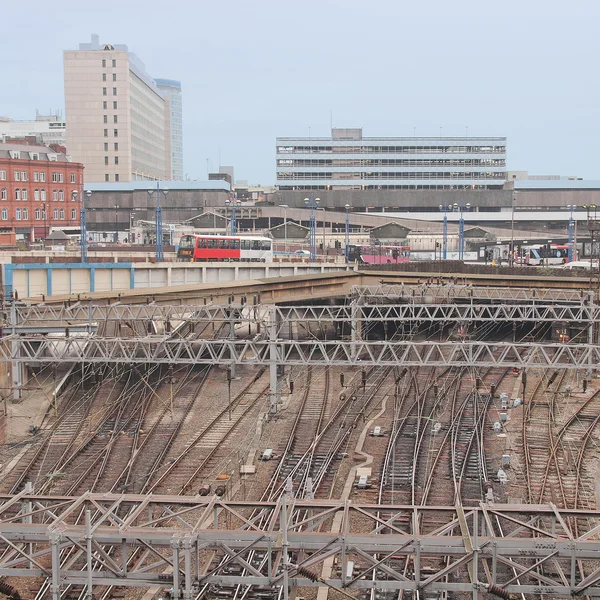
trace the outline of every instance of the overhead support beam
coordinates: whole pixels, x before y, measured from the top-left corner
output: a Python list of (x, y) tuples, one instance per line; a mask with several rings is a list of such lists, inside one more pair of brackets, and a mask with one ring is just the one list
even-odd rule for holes
[(578, 369), (600, 364), (600, 344), (522, 343), (466, 341), (459, 342), (411, 341), (368, 341), (310, 340), (306, 341), (280, 340), (182, 339), (159, 335), (126, 338), (72, 337), (51, 338), (27, 335), (11, 335), (4, 338), (5, 344), (0, 345), (0, 362), (30, 363), (79, 362), (120, 364), (223, 364), (271, 365), (275, 355), (279, 365), (377, 366), (496, 367)]
[[(287, 586), (325, 586), (357, 592), (361, 590), (432, 592), (446, 591), (478, 593), (535, 594), (600, 597), (597, 563), (600, 552), (600, 541), (593, 536), (600, 511), (556, 508), (552, 505), (417, 506), (362, 504), (339, 500), (298, 500), (285, 496), (273, 502), (229, 501), (220, 498), (87, 493), (80, 497), (42, 496), (23, 492), (16, 496), (0, 495), (0, 577), (48, 577), (54, 597), (59, 598), (67, 585), (82, 585), (90, 595), (94, 587), (109, 585), (180, 590), (185, 598), (193, 597), (206, 585), (236, 585), (274, 590)], [(344, 535), (321, 530), (320, 523), (337, 513), (343, 515)], [(333, 560), (338, 565), (354, 564), (350, 577), (343, 569), (334, 570), (324, 581), (317, 576), (324, 561)], [(509, 567), (487, 570), (484, 581), (479, 566), (491, 562)], [(479, 531), (479, 525), (491, 514), (496, 524)], [(536, 567), (551, 562), (552, 568), (542, 574)], [(572, 561), (577, 561), (583, 568), (571, 572)], [(136, 562), (127, 562), (129, 556), (138, 556)], [(221, 568), (233, 564), (240, 569)], [(419, 568), (405, 569), (411, 563)], [(206, 517), (218, 513), (219, 519)]]

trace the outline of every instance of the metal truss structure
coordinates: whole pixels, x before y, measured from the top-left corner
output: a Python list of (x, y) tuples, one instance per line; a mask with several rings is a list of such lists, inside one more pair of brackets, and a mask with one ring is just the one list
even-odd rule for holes
[[(600, 596), (600, 524), (600, 511), (558, 509), (553, 505), (509, 505), (481, 504), (475, 507), (449, 506), (413, 506), (358, 504), (347, 501), (296, 500), (286, 495), (273, 502), (226, 501), (215, 497), (154, 496), (87, 493), (77, 498), (27, 495), (24, 491), (17, 496), (0, 496), (0, 576), (14, 577), (46, 577), (55, 600), (67, 586), (83, 586), (88, 596), (112, 586), (170, 589), (174, 599), (188, 600), (202, 593), (221, 595), (233, 586), (266, 591), (305, 587), (324, 586), (341, 590), (353, 598), (361, 590), (391, 591), (404, 590), (426, 593), (443, 591), (478, 593), (489, 592), (505, 599), (515, 593), (557, 596)], [(334, 516), (341, 526), (332, 530)]]
[(427, 298), (433, 301), (439, 301), (459, 299), (470, 299), (506, 301), (576, 302), (593, 298), (588, 289), (552, 289), (508, 287), (490, 287), (456, 284), (440, 285), (434, 284), (406, 285), (392, 285), (364, 286), (351, 286), (351, 297), (369, 299), (404, 299)]
[(44, 306), (18, 307), (16, 313), (17, 325), (10, 324), (2, 329), (6, 332), (15, 329), (22, 333), (34, 332), (37, 327), (54, 327), (54, 331), (76, 331), (75, 327), (86, 328), (80, 331), (90, 331), (97, 328), (99, 323), (114, 321), (126, 325), (138, 322), (164, 324), (168, 327), (174, 327), (183, 321), (193, 326), (198, 325), (231, 323), (256, 325), (267, 329), (271, 319), (275, 319), (277, 326), (277, 337), (284, 337), (290, 325), (301, 325), (313, 324), (322, 326), (328, 323), (341, 324), (365, 320), (387, 322), (423, 322), (460, 323), (489, 321), (496, 322), (539, 322), (570, 321), (585, 324), (600, 323), (600, 306), (584, 304), (551, 304), (546, 302), (526, 304), (474, 304), (412, 302), (408, 304), (370, 304), (365, 301), (351, 305), (327, 306), (203, 305), (146, 305), (78, 306), (63, 308)]
[(127, 338), (79, 337), (52, 338), (18, 334), (5, 337), (6, 344), (0, 345), (0, 362), (27, 363), (53, 363), (58, 361), (67, 363), (182, 364), (222, 364), (277, 365), (366, 366), (447, 367), (451, 366), (541, 368), (560, 368), (575, 369), (597, 367), (600, 362), (600, 346), (586, 344), (485, 342), (474, 341), (452, 342), (418, 341), (366, 341), (310, 340), (305, 341), (279, 340), (188, 339), (157, 335)]

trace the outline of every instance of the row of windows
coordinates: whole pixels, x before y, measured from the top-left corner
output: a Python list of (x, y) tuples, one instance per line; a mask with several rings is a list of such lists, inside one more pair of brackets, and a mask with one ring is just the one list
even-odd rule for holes
[(372, 154), (376, 153), (399, 154), (407, 153), (412, 154), (460, 153), (465, 154), (478, 154), (482, 153), (491, 154), (506, 154), (506, 146), (458, 146), (448, 145), (426, 146), (412, 146), (408, 145), (396, 146), (388, 146), (277, 146), (277, 154), (293, 154), (298, 153), (320, 154), (324, 153), (329, 154), (355, 154), (359, 153)]
[[(356, 190), (448, 190), (452, 191), (471, 190), (494, 190), (503, 189), (503, 184), (462, 184), (456, 183), (451, 185), (447, 184), (413, 184), (381, 185), (352, 184), (349, 181), (348, 184), (343, 186), (336, 185), (333, 189)], [(327, 190), (332, 189), (332, 185), (290, 185), (288, 186), (280, 185), (278, 189), (282, 191), (293, 190), (299, 191), (320, 190)]]
[[(26, 182), (28, 179), (27, 171), (13, 171), (14, 181), (21, 181)], [(46, 173), (42, 171), (43, 172), (33, 171), (33, 182), (46, 182)], [(64, 182), (64, 173), (60, 172), (52, 172), (52, 182), (58, 182), (60, 183)], [(6, 180), (7, 174), (6, 170), (0, 170), (0, 180)], [(70, 179), (71, 183), (76, 183), (76, 177), (75, 173), (70, 173)]]
[[(107, 81), (107, 75), (108, 74), (104, 73), (102, 75), (102, 81), (105, 82)], [(113, 73), (112, 76), (112, 81), (115, 82), (117, 81), (117, 77), (116, 73)]]
[[(118, 151), (119, 150), (119, 146), (118, 142), (115, 142), (114, 145), (114, 151)], [(109, 150), (109, 144), (110, 143), (106, 142), (104, 144), (104, 150), (107, 151)]]
[[(14, 190), (15, 194), (15, 200), (20, 201), (18, 200), (27, 201), (28, 199), (28, 189), (17, 189)], [(46, 189), (34, 189), (34, 200), (39, 201), (46, 201)], [(52, 201), (64, 201), (65, 197), (64, 190), (56, 190), (52, 190)], [(8, 200), (7, 188), (2, 188), (0, 191), (0, 200)], [(76, 190), (73, 190), (71, 194), (71, 199), (75, 202), (75, 194)]]
[[(109, 182), (110, 180), (110, 176), (109, 174), (105, 174), (105, 182)], [(115, 174), (114, 176), (114, 180), (115, 182), (119, 182), (119, 174)]]
[[(107, 64), (107, 60), (106, 59), (102, 59), (102, 67), (105, 68), (106, 68)], [(116, 67), (117, 65), (116, 59), (112, 59), (112, 67)]]
[[(29, 210), (26, 208), (15, 208), (15, 220), (29, 220)], [(65, 209), (53, 209), (53, 218), (56, 220), (65, 220)], [(36, 207), (34, 215), (36, 220), (46, 219), (46, 211)], [(9, 216), (9, 212), (8, 208), (2, 208), (1, 215), (2, 220), (8, 220)], [(77, 219), (77, 213), (76, 209), (71, 209), (71, 219), (73, 220)]]
[[(107, 88), (105, 87), (102, 88), (103, 92), (103, 96), (107, 96)], [(116, 96), (117, 94), (117, 88), (115, 87), (113, 87), (113, 96)]]
[[(106, 110), (107, 110), (108, 106), (108, 102), (107, 101), (103, 101), (103, 109)], [(113, 108), (115, 111), (118, 107), (118, 105), (117, 101), (113, 101)]]
[(225, 239), (221, 240), (215, 239), (204, 239), (200, 238), (197, 242), (197, 248), (210, 249), (255, 250), (270, 250), (271, 246), (269, 241), (253, 240), (229, 240)]
[(344, 173), (320, 172), (277, 172), (277, 180), (378, 180), (401, 179), (410, 180), (433, 179), (458, 179), (462, 180), (483, 179), (496, 179), (504, 181), (506, 178), (503, 172), (498, 173), (492, 172), (470, 172), (468, 171), (452, 172), (366, 172)]
[(347, 167), (408, 166), (434, 166), (446, 167), (453, 166), (466, 167), (470, 166), (497, 167), (504, 167), (506, 163), (505, 159), (456, 159), (451, 158), (447, 159), (336, 159), (315, 159), (311, 160), (295, 159), (277, 159), (277, 166), (296, 167)]
[[(113, 131), (113, 135), (114, 137), (118, 137), (118, 129), (114, 129)], [(108, 137), (108, 129), (105, 128), (104, 131), (104, 137)]]
[[(115, 124), (118, 123), (118, 117), (117, 115), (113, 115), (113, 121)], [(105, 124), (108, 123), (108, 115), (104, 115), (104, 122)]]
[[(120, 157), (116, 156), (114, 158), (114, 164), (117, 165), (119, 164), (119, 158)], [(105, 165), (107, 166), (109, 163), (109, 157), (107, 156), (105, 156)]]

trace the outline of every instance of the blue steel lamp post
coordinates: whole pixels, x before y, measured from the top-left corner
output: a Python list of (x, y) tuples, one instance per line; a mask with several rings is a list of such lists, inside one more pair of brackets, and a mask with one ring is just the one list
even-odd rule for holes
[(345, 221), (345, 262), (348, 263), (349, 259), (349, 213), (350, 205), (345, 203), (346, 216)]
[(160, 189), (160, 182), (156, 181), (156, 190), (149, 189), (148, 194), (151, 201), (156, 195), (155, 221), (156, 233), (156, 261), (160, 262), (164, 260), (163, 240), (162, 231), (162, 208), (160, 203), (161, 199), (161, 193), (166, 198), (169, 191), (168, 189)]
[(464, 235), (464, 211), (470, 211), (470, 203), (466, 203), (463, 208), (462, 202), (459, 207), (458, 203), (454, 203), (454, 210), (460, 212), (459, 229), (459, 260), (464, 260), (464, 248), (465, 244)]
[[(81, 263), (87, 263), (87, 235), (86, 212), (85, 202), (90, 200), (92, 196), (92, 190), (86, 190), (81, 200), (80, 215), (80, 236), (81, 258)], [(74, 199), (77, 199), (77, 192), (73, 192)]]
[(568, 262), (571, 263), (575, 258), (574, 236), (575, 230), (574, 210), (576, 209), (576, 205), (568, 205), (567, 207), (570, 211), (570, 217), (568, 225)]
[(314, 197), (314, 193), (311, 193), (311, 198), (304, 198), (304, 204), (311, 209), (310, 224), (309, 232), (310, 254), (310, 258), (311, 262), (316, 262), (316, 219), (315, 212), (320, 203), (320, 199)]
[(226, 207), (231, 207), (230, 231), (230, 235), (235, 236), (237, 231), (236, 214), (236, 207), (241, 205), (241, 200), (237, 200), (234, 195), (230, 198), (225, 200)]
[(447, 249), (448, 227), (448, 222), (447, 211), (451, 209), (451, 207), (446, 205), (439, 205), (439, 209), (444, 212), (443, 225), (443, 250), (442, 248), (443, 256), (442, 254), (444, 260), (448, 259), (447, 258)]

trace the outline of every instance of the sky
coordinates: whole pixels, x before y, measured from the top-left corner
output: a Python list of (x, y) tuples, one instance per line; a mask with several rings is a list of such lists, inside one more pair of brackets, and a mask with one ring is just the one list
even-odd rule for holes
[(598, 155), (600, 79), (598, 73), (600, 3), (593, 0), (498, 0), (494, 1), (312, 0), (293, 2), (266, 0), (181, 0), (172, 3), (158, 0), (105, 0), (101, 2), (53, 3), (42, 0), (3, 3), (0, 45), (0, 115), (18, 119), (33, 119), (37, 110), (64, 109), (62, 50), (75, 49), (97, 32), (101, 43), (125, 44), (141, 58), (151, 76), (181, 80), (183, 89), (185, 174), (191, 179), (206, 179), (207, 169), (218, 170), (219, 164), (235, 166), (235, 179), (271, 186), (275, 181), (275, 138), (282, 136), (327, 136), (333, 127), (362, 127), (364, 136), (438, 136), (465, 135), (507, 137), (508, 168), (536, 174), (578, 175), (587, 179), (600, 179)]

